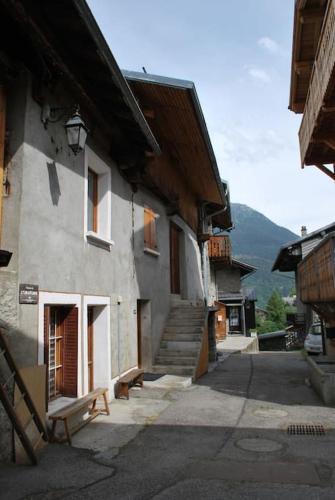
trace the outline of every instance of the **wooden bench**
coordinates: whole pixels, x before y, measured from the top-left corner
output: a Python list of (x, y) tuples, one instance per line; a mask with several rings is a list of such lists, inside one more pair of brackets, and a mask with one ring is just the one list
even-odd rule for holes
[(143, 387), (143, 383), (144, 369), (133, 369), (118, 380), (115, 385), (115, 397), (118, 398), (125, 397), (128, 401), (129, 397), (129, 387), (136, 385)]
[[(76, 400), (75, 402), (57, 411), (49, 416), (49, 419), (52, 420), (52, 427), (50, 435), (50, 441), (55, 441), (62, 442), (65, 440), (57, 440), (55, 436), (57, 421), (63, 421), (66, 437), (65, 441), (67, 441), (71, 446), (71, 434), (73, 434), (79, 430), (97, 416), (103, 413), (107, 415), (110, 415), (107, 398), (107, 388), (98, 388), (85, 396)], [(85, 410), (86, 408), (89, 413), (89, 417), (82, 421), (70, 430), (68, 422), (68, 419), (81, 411)], [(104, 408), (96, 408), (96, 404), (99, 397), (102, 397), (104, 401)]]

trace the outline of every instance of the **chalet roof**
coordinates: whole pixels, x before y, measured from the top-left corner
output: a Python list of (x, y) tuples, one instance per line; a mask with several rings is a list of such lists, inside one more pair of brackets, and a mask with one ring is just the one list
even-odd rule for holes
[(229, 203), (228, 187), (226, 182), (222, 183), (206, 124), (194, 83), (189, 81), (129, 71), (124, 71), (123, 73), (143, 110), (147, 110), (153, 116), (149, 123), (163, 150), (168, 150), (175, 163), (186, 178), (199, 200), (207, 202), (208, 215), (218, 213), (214, 218), (214, 224), (224, 228), (230, 228), (232, 224)]
[(335, 230), (335, 222), (332, 223), (310, 233), (305, 236), (298, 239), (290, 242), (282, 246), (280, 249), (272, 268), (272, 271), (278, 270), (282, 272), (287, 272), (294, 271), (302, 258), (301, 247), (304, 242), (315, 239), (319, 239), (323, 238), (326, 234), (330, 233)]
[(294, 22), (293, 37), (292, 58), (290, 98), (289, 109), (297, 113), (303, 113), (309, 88), (309, 84), (323, 21), (325, 15), (327, 0), (295, 0)]
[(285, 331), (285, 330), (281, 330), (279, 331), (271, 332), (263, 334), (258, 335), (258, 341), (266, 340), (267, 339), (284, 337), (288, 336), (288, 332)]
[(239, 269), (241, 273), (241, 277), (244, 277), (253, 273), (257, 271), (257, 268), (249, 264), (244, 263), (235, 259), (232, 259), (232, 264), (230, 265), (234, 268), (238, 268)]
[(154, 136), (123, 75), (85, 0), (46, 0), (42, 1), (30, 0), (0, 0), (0, 37), (1, 49), (15, 62), (23, 63), (32, 73), (38, 84), (55, 84), (60, 77), (68, 84), (67, 91), (73, 95), (84, 111), (88, 110), (95, 118), (95, 123), (102, 119), (109, 133), (115, 154), (131, 145), (135, 152), (149, 150), (159, 154), (160, 149)]

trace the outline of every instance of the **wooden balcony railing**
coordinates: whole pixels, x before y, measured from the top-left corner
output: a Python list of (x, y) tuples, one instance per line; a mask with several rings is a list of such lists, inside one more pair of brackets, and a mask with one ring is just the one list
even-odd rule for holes
[(329, 0), (325, 18), (321, 32), (319, 43), (313, 68), (303, 117), (299, 133), (300, 147), (302, 166), (308, 161), (308, 150), (311, 144), (313, 135), (322, 109), (330, 81), (333, 76), (335, 65), (335, 0)]
[(226, 262), (227, 264), (231, 264), (231, 245), (229, 236), (225, 235), (226, 236), (212, 236), (208, 243), (208, 249), (209, 259), (217, 261)]
[(303, 302), (311, 304), (328, 303), (333, 303), (335, 312), (335, 262), (334, 258), (335, 254), (335, 236), (333, 232), (331, 236), (326, 237), (314, 250), (308, 254), (298, 266), (298, 276), (299, 292), (300, 298)]

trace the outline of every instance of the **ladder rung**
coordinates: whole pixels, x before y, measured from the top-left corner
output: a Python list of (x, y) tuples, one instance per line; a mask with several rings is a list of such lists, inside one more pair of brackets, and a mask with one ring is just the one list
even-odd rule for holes
[(23, 426), (23, 430), (25, 431), (30, 424), (34, 419), (34, 415), (33, 414), (31, 415), (30, 416)]
[(6, 381), (5, 381), (3, 385), (2, 383), (3, 388), (5, 388), (11, 380), (15, 377), (16, 373), (17, 372), (13, 371)]
[(14, 405), (13, 404), (14, 409), (16, 409), (24, 399), (26, 395), (24, 392), (23, 394), (21, 394), (20, 398), (16, 401)]

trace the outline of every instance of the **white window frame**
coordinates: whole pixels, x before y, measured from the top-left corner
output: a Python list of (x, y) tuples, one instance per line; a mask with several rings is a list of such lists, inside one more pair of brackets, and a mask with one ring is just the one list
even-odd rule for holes
[[(112, 181), (111, 176), (111, 168), (90, 148), (86, 145), (85, 150), (85, 157), (84, 176), (85, 180), (84, 197), (84, 237), (87, 242), (108, 250), (115, 244), (111, 237), (111, 185)], [(97, 232), (88, 230), (88, 218), (87, 214), (88, 206), (88, 168), (98, 175), (98, 193), (97, 216)]]

